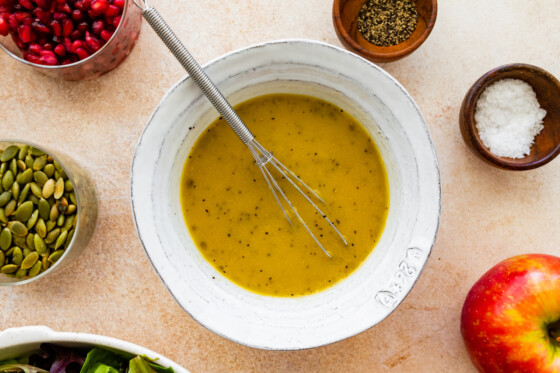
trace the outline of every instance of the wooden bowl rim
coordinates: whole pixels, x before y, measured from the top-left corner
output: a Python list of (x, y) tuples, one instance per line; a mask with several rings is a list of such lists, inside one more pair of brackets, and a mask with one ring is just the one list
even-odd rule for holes
[(424, 31), (413, 43), (402, 49), (392, 52), (374, 52), (359, 45), (346, 31), (346, 30), (342, 24), (340, 12), (340, 0), (334, 0), (333, 5), (333, 21), (338, 32), (352, 48), (364, 56), (368, 58), (380, 60), (387, 60), (387, 62), (399, 59), (411, 53), (419, 47), (428, 37), (432, 31), (436, 21), (438, 11), (437, 0), (431, 0), (432, 9), (429, 20)]
[[(505, 73), (515, 71), (526, 71), (534, 75), (540, 75), (553, 84), (560, 93), (560, 81), (547, 71), (539, 67), (533, 65), (521, 63), (513, 63), (500, 66), (489, 71), (479, 78), (471, 87), (466, 94), (464, 102), (464, 111), (462, 114), (462, 119), (465, 123), (465, 127), (474, 148), (485, 160), (500, 168), (508, 170), (520, 171), (534, 169), (546, 164), (553, 160), (560, 152), (560, 140), (552, 151), (539, 159), (525, 163), (513, 162), (509, 160), (510, 158), (498, 156), (490, 152), (479, 137), (474, 118), (474, 114), (477, 102), (481, 94), (490, 84), (490, 80), (497, 81), (502, 78), (498, 78)], [(530, 82), (520, 78), (516, 78), (527, 82), (534, 88)]]

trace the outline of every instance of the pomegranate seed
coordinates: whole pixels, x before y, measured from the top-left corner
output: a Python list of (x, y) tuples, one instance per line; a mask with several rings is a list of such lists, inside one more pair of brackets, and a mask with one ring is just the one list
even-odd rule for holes
[(42, 33), (50, 33), (51, 30), (45, 25), (43, 23), (36, 21), (32, 23), (32, 26), (35, 31)]
[(47, 2), (44, 0), (34, 0), (38, 7), (42, 8), (43, 9), (47, 9), (48, 7)]
[(8, 19), (8, 23), (12, 32), (17, 32), (17, 31), (19, 24), (16, 18), (15, 14), (11, 14)]
[(72, 19), (76, 21), (81, 21), (83, 18), (83, 12), (77, 9), (72, 12)]
[(102, 31), (101, 32), (101, 39), (106, 40), (104, 41), (109, 41), (113, 35), (114, 34), (110, 31), (104, 30)]
[(33, 55), (30, 54), (30, 55), (25, 56), (25, 59), (30, 62), (33, 63), (38, 64), (42, 64), (42, 61), (40, 57)]
[(28, 18), (31, 18), (31, 14), (26, 12), (17, 12), (13, 14), (18, 22), (19, 23), (23, 23), (24, 20)]
[(43, 23), (45, 24), (49, 24), (52, 20), (52, 19), (51, 15), (47, 12), (40, 9), (41, 8), (36, 8), (33, 12), (37, 19)]
[(70, 37), (72, 40), (76, 40), (78, 39), (82, 36), (82, 32), (81, 31), (76, 29), (77, 30), (72, 31), (71, 35), (70, 33)]
[(30, 10), (34, 8), (34, 6), (30, 0), (19, 0), (20, 5), (25, 8)]
[(67, 51), (63, 44), (58, 44), (54, 49), (54, 53), (60, 56), (65, 56)]
[(42, 46), (36, 43), (32, 43), (28, 48), (28, 51), (38, 55), (42, 50)]
[(93, 0), (91, 3), (90, 9), (94, 12), (98, 14), (102, 14), (106, 12), (109, 6), (109, 3), (105, 0)]
[(84, 0), (82, 1), (83, 3), (84, 8), (89, 9), (91, 5), (91, 0)]
[(121, 15), (114, 17), (114, 21), (113, 19), (112, 25), (116, 28), (117, 28), (121, 21), (122, 16)]
[(49, 51), (43, 51), (46, 52), (50, 52), (53, 54), (46, 54), (41, 56), (41, 59), (44, 64), (49, 65), (56, 65), (58, 61), (55, 54), (53, 52)]
[(45, 50), (52, 51), (53, 47), (54, 46), (50, 43), (44, 43), (43, 45), (43, 49)]
[(10, 27), (7, 21), (2, 17), (0, 17), (0, 35), (7, 36), (10, 30)]
[(64, 13), (60, 12), (54, 12), (53, 15), (53, 19), (56, 20), (61, 21), (68, 18), (68, 15)]
[(77, 1), (74, 3), (74, 7), (79, 10), (81, 11), (85, 11), (86, 9), (83, 4), (83, 1)]
[(33, 32), (30, 25), (20, 25), (18, 29), (18, 33), (20, 38), (24, 43), (28, 43), (33, 41), (36, 40), (36, 36)]
[(77, 29), (82, 33), (89, 29), (89, 24), (86, 22), (82, 22), (77, 25)]
[(106, 12), (104, 13), (108, 16), (115, 16), (121, 14), (122, 10), (118, 7), (115, 5), (109, 5), (109, 6)]
[(13, 5), (13, 0), (0, 0), (0, 6), (9, 6)]
[(113, 5), (114, 5), (120, 8), (121, 10), (124, 9), (125, 4), (125, 0), (115, 0), (113, 1)]
[(22, 50), (25, 48), (25, 44), (19, 37), (16, 33), (12, 33), (14, 34), (11, 34), (13, 40), (16, 45)]
[(87, 46), (94, 52), (98, 51), (100, 49), (101, 45), (100, 40), (93, 36), (88, 32), (86, 32), (85, 41)]
[(58, 37), (62, 35), (62, 27), (59, 21), (53, 20), (49, 25), (51, 29), (53, 34)]
[(92, 32), (97, 35), (100, 35), (101, 31), (105, 30), (104, 29), (104, 22), (101, 20), (97, 20), (92, 23)]
[(81, 40), (77, 40), (73, 42), (70, 49), (71, 52), (76, 53), (76, 50), (83, 47), (83, 42)]
[(72, 41), (69, 37), (65, 37), (64, 39), (63, 37), (63, 44), (67, 51), (72, 51)]
[(71, 20), (69, 19), (64, 19), (62, 22), (62, 35), (64, 36), (68, 36), (72, 33), (73, 29), (73, 24)]
[(89, 53), (83, 48), (77, 48), (75, 52), (78, 56), (80, 60), (81, 60), (85, 59), (89, 57)]
[(59, 12), (61, 12), (68, 13), (68, 14), (72, 13), (72, 10), (69, 5), (65, 2), (63, 4), (59, 3), (56, 8)]

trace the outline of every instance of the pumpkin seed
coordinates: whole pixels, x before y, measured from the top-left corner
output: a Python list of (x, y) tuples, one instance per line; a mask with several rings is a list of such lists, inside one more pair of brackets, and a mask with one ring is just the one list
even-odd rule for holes
[(37, 261), (31, 268), (28, 272), (28, 277), (32, 278), (36, 276), (36, 275), (40, 273), (42, 266), (42, 265), (41, 261)]
[(50, 215), (50, 210), (51, 208), (48, 202), (43, 198), (42, 197), (39, 201), (38, 208), (41, 219), (48, 220)]
[(48, 156), (44, 155), (36, 158), (35, 158), (32, 169), (35, 171), (39, 171), (43, 169), (47, 162), (47, 157)]
[(6, 205), (12, 198), (12, 192), (10, 191), (5, 191), (0, 194), (0, 207), (2, 207)]
[(42, 189), (37, 183), (33, 182), (30, 183), (31, 189), (31, 191), (36, 197), (41, 198), (42, 198)]
[(14, 176), (11, 170), (7, 170), (9, 171), (6, 171), (2, 178), (2, 186), (4, 189), (5, 190), (9, 190), (11, 187), (14, 181)]
[(23, 253), (21, 249), (22, 248), (16, 247), (15, 248), (12, 254), (12, 258), (11, 260), (13, 264), (21, 265), (21, 264), (23, 260)]
[(27, 168), (32, 170), (32, 168), (34, 163), (34, 159), (31, 155), (27, 155), (25, 158), (25, 161)]
[(34, 147), (31, 147), (30, 152), (33, 156), (37, 157), (45, 155), (46, 154), (42, 151)]
[(0, 249), (3, 251), (7, 251), (10, 247), (12, 243), (12, 235), (11, 231), (7, 228), (4, 228), (0, 233)]
[(5, 252), (5, 256), (7, 257), (11, 256), (16, 246), (13, 246)]
[(14, 236), (13, 237), (13, 244), (23, 249), (27, 247), (26, 241), (26, 237)]
[(56, 240), (55, 246), (55, 250), (64, 245), (66, 241), (68, 233), (67, 231), (62, 231)]
[(54, 175), (55, 169), (54, 165), (51, 162), (44, 167), (43, 172), (50, 178)]
[(14, 158), (10, 161), (9, 168), (15, 178), (16, 174), (17, 176), (18, 171), (17, 162), (15, 158)]
[(24, 185), (30, 183), (33, 179), (33, 170), (29, 168), (26, 169), (26, 170), (19, 174), (16, 180), (19, 184)]
[(37, 221), (39, 216), (39, 212), (38, 209), (35, 209), (32, 214), (30, 218), (27, 221), (26, 226), (28, 229), (28, 230), (32, 229)]
[(67, 216), (66, 216), (64, 224), (62, 228), (64, 230), (70, 230), (72, 227), (75, 217), (75, 215), (69, 215)]
[(41, 171), (35, 171), (33, 174), (34, 179), (38, 186), (42, 188), (49, 179), (45, 173)]
[(31, 250), (35, 250), (34, 241), (34, 235), (33, 233), (29, 233), (26, 238), (26, 240), (27, 248)]
[(76, 205), (77, 205), (77, 200), (74, 192), (70, 192), (69, 194), (69, 198), (72, 203)]
[(65, 221), (65, 215), (60, 214), (57, 219), (57, 221), (56, 219), (57, 226), (62, 227), (64, 225)]
[(45, 182), (47, 183), (44, 183), (42, 192), (43, 194), (43, 198), (47, 198), (51, 197), (54, 193), (55, 189), (55, 183), (54, 179), (49, 179)]
[(66, 215), (70, 215), (74, 213), (75, 212), (77, 208), (76, 205), (72, 204), (70, 205), (68, 205), (68, 206), (65, 213)]
[(12, 184), (11, 192), (12, 190), (13, 199), (17, 201), (19, 197), (20, 193), (20, 186), (18, 182), (17, 181)]
[[(18, 205), (21, 205), (26, 199), (30, 189), (30, 185), (28, 184), (26, 184), (21, 191), (18, 200)], [(19, 186), (19, 183), (18, 184)]]
[(33, 202), (34, 205), (38, 205), (38, 204), (40, 200), (40, 198), (39, 198), (33, 194), (31, 194), (28, 199)]
[(66, 192), (72, 192), (73, 190), (73, 186), (71, 181), (70, 180), (66, 180), (64, 183), (64, 188)]
[(6, 264), (0, 268), (0, 272), (4, 274), (8, 274), (15, 273), (18, 269), (18, 265), (12, 264)]
[(50, 244), (54, 242), (60, 234), (61, 231), (60, 228), (56, 228), (49, 232), (44, 240), (46, 244)]
[(48, 260), (53, 264), (57, 262), (63, 254), (64, 252), (64, 250), (56, 250), (49, 256)]
[(52, 221), (56, 221), (59, 215), (59, 209), (57, 204), (53, 204), (50, 210), (49, 219)]
[(0, 164), (0, 178), (5, 173), (7, 165), (7, 162), (6, 164), (5, 162)]
[(46, 223), (47, 232), (50, 232), (52, 229), (56, 227), (56, 222), (54, 221), (48, 220)]
[(35, 230), (40, 237), (42, 238), (46, 237), (47, 233), (47, 228), (45, 224), (45, 221), (41, 218), (39, 218), (35, 226)]
[(48, 260), (48, 255), (44, 255), (46, 256), (42, 256), (42, 267), (45, 272), (50, 266), (50, 262)]
[(21, 264), (21, 268), (24, 269), (28, 269), (32, 267), (37, 262), (39, 258), (39, 254), (36, 252), (32, 252), (32, 253), (25, 257), (22, 262)]
[(59, 178), (56, 182), (55, 186), (54, 187), (54, 198), (58, 200), (59, 199), (63, 196), (65, 189), (65, 183), (63, 179), (61, 178)]
[(3, 251), (0, 251), (0, 266), (4, 265), (5, 261), (6, 260), (5, 255)]
[(15, 276), (15, 278), (21, 279), (27, 275), (27, 269), (20, 268), (16, 271)]
[(18, 221), (12, 221), (8, 222), (7, 227), (9, 228), (13, 235), (21, 237), (23, 237), (27, 235), (28, 231), (25, 225), (22, 223)]
[(69, 231), (64, 247), (65, 251), (70, 245), (72, 241), (74, 233), (74, 231), (73, 229)]
[(27, 155), (29, 150), (30, 146), (26, 145), (22, 145), (19, 149), (18, 158), (18, 160), (24, 160), (26, 155)]
[(0, 156), (0, 162), (6, 162), (10, 160), (16, 156), (16, 154), (18, 154), (20, 150), (18, 146), (16, 145), (13, 145), (9, 146), (5, 149), (4, 150)]
[(22, 171), (25, 171), (27, 168), (27, 166), (23, 160), (18, 160), (17, 163), (18, 168)]
[(27, 222), (30, 218), (32, 215), (34, 210), (34, 206), (32, 202), (30, 201), (26, 201), (18, 207), (15, 213), (15, 218), (21, 222)]
[(27, 247), (26, 247), (22, 249), (23, 254), (24, 258), (25, 258), (34, 251)]
[(0, 208), (0, 222), (5, 223), (3, 224), (7, 224), (8, 223), (8, 219), (5, 215), (4, 208)]
[(48, 254), (48, 250), (46, 244), (42, 238), (37, 234), (35, 234), (34, 237), (34, 246), (38, 254), (43, 256)]
[(16, 207), (17, 203), (14, 199), (12, 199), (5, 205), (4, 209), (5, 215), (9, 217), (14, 211)]

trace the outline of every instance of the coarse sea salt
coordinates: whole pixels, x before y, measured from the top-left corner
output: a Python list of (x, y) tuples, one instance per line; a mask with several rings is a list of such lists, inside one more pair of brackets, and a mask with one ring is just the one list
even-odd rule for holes
[(522, 158), (530, 153), (530, 148), (534, 142), (535, 138), (543, 128), (543, 119), (546, 115), (546, 111), (540, 107), (534, 90), (528, 83), (517, 79), (502, 79), (492, 84), (486, 88), (477, 101), (475, 112), (475, 121), (479, 136), (486, 147), (494, 154), (498, 156), (513, 158)]

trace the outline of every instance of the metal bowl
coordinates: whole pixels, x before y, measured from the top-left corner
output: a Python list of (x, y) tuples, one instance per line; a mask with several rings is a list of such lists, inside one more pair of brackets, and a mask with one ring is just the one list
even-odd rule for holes
[(335, 342), (362, 332), (383, 320), (398, 306), (414, 285), (430, 253), (438, 229), (440, 212), (440, 182), (437, 161), (427, 127), (418, 108), (403, 87), (382, 69), (349, 52), (323, 43), (299, 40), (290, 40), (261, 44), (230, 53), (206, 65), (206, 71), (233, 105), (256, 96), (272, 93), (297, 93), (321, 98), (343, 108), (361, 122), (375, 141), (383, 157), (389, 178), (391, 203), (386, 226), (379, 243), (363, 264), (346, 279), (326, 290), (312, 295), (293, 298), (277, 298), (255, 294), (235, 285), (215, 270), (202, 256), (191, 239), (183, 218), (180, 200), (180, 179), (185, 160), (195, 141), (218, 115), (191, 79), (185, 78), (169, 91), (155, 110), (140, 139), (134, 156), (131, 175), (131, 199), (136, 227), (145, 250), (157, 272), (177, 301), (192, 317), (212, 331), (238, 343), (264, 349), (291, 350), (311, 348)]

